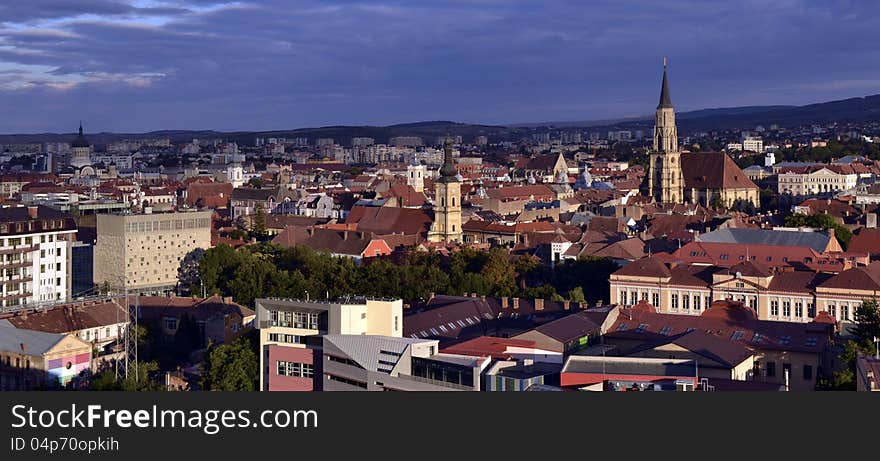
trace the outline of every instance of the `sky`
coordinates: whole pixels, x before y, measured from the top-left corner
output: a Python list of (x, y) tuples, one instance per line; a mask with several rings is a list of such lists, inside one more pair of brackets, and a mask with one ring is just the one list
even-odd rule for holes
[(383, 1), (247, 0), (31, 0), (0, 3), (0, 133), (74, 132), (81, 120), (87, 132), (143, 132), (162, 129), (273, 130), (332, 125), (379, 125), (434, 120), (495, 124), (606, 119), (651, 114), (658, 101), (663, 57), (668, 55), (671, 95), (677, 110), (775, 104), (803, 104), (880, 93), (880, 3), (875, 0), (392, 0)]

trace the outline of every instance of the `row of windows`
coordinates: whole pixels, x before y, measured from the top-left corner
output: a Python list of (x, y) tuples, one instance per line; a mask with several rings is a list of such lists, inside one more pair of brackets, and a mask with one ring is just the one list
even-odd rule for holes
[(329, 374), (326, 375), (327, 380), (339, 382), (353, 386), (359, 387), (365, 389), (367, 388), (367, 384), (364, 382), (350, 379), (342, 377)]
[(124, 228), (126, 233), (138, 233), (186, 229), (205, 228), (210, 227), (210, 218), (198, 218), (196, 219), (184, 219), (162, 220), (139, 222), (132, 222), (126, 223)]
[(22, 365), (26, 369), (30, 369), (31, 363), (29, 359), (24, 359), (23, 362), (21, 357), (15, 357), (14, 362), (10, 356), (6, 356), (4, 357), (0, 357), (0, 363), (8, 367), (13, 366), (13, 362), (16, 368), (22, 368)]
[(314, 366), (311, 364), (299, 363), (295, 362), (277, 361), (277, 374), (281, 376), (286, 376), (308, 378), (312, 378), (314, 375)]
[[(785, 300), (781, 302), (782, 311), (782, 317), (792, 317), (792, 307), (794, 307), (794, 317), (799, 318), (804, 318), (805, 308), (808, 318), (815, 318), (815, 309), (813, 303), (809, 302), (805, 304), (801, 301), (796, 301), (793, 303), (789, 300)], [(780, 315), (780, 300), (770, 300), (770, 315), (775, 317)]]
[(310, 313), (283, 311), (270, 311), (271, 326), (276, 327), (298, 328), (315, 330), (319, 330), (319, 314), (315, 313)]
[[(34, 237), (18, 237), (16, 238), (0, 239), (0, 246), (6, 247), (7, 246), (18, 246), (22, 244), (26, 245), (30, 245), (34, 244)], [(53, 233), (48, 235), (40, 235), (40, 243), (55, 242), (55, 236)]]
[(304, 342), (302, 337), (297, 335), (282, 334), (276, 333), (270, 333), (268, 336), (270, 342), (284, 343), (299, 344), (303, 344)]
[[(679, 304), (679, 294), (671, 294), (671, 309), (680, 309), (687, 311), (691, 310), (692, 306), (694, 311), (702, 311), (702, 304), (701, 300), (704, 298), (699, 295), (693, 295), (685, 294), (681, 295), (681, 301)], [(705, 305), (707, 306), (711, 305), (711, 296), (705, 296)]]
[[(776, 362), (767, 362), (765, 365), (765, 377), (776, 377), (777, 372), (776, 370)], [(802, 374), (803, 380), (812, 380), (814, 375), (813, 369), (813, 365), (803, 365)], [(786, 371), (791, 378), (791, 363), (783, 363), (783, 378)], [(757, 361), (755, 364), (756, 374), (760, 374), (760, 365)]]

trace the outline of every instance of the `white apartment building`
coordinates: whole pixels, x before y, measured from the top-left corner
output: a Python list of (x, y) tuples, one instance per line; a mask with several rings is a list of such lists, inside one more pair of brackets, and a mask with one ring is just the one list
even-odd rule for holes
[(123, 287), (145, 293), (157, 293), (176, 288), (180, 261), (190, 252), (198, 248), (207, 249), (211, 246), (211, 211), (138, 214), (97, 215), (97, 238), (94, 251), (94, 282), (99, 285), (107, 283), (115, 287)]
[(763, 144), (763, 139), (756, 137), (748, 137), (742, 141), (742, 150), (760, 153), (763, 153), (764, 149)]
[(51, 302), (66, 301), (71, 297), (71, 250), (77, 228), (73, 219), (53, 209), (43, 206), (0, 208), (0, 279), (2, 283), (0, 290), (0, 308)]

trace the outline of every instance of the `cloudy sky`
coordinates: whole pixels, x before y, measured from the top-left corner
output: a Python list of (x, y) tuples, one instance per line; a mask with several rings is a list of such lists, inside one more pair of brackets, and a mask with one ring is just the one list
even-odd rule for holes
[(656, 107), (663, 55), (668, 55), (673, 100), (679, 110), (762, 104), (799, 104), (880, 93), (880, 3), (875, 0), (660, 0), (335, 0), (21, 0), (0, 3), (0, 133), (71, 132), (82, 119), (87, 131), (138, 132), (163, 129), (265, 130), (341, 124), (386, 124), (438, 119), (485, 123), (509, 123), (613, 118), (649, 114)]

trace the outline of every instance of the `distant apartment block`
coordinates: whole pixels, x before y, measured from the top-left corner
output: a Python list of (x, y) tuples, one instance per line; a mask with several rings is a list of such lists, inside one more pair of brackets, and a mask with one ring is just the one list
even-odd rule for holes
[(73, 219), (62, 213), (44, 206), (0, 208), (0, 274), (3, 283), (0, 292), (0, 307), (12, 307), (43, 302), (55, 302), (68, 299), (71, 295), (71, 251), (77, 228)]
[(320, 376), (321, 362), (320, 353), (315, 359), (316, 350), (322, 347), (322, 336), (330, 334), (355, 335), (379, 335), (400, 338), (403, 331), (403, 306), (401, 299), (371, 299), (363, 297), (337, 300), (332, 302), (324, 301), (281, 299), (259, 299), (255, 301), (257, 326), (260, 330), (260, 390), (301, 391), (320, 390), (321, 381), (314, 378)]
[(132, 215), (97, 215), (97, 239), (94, 250), (94, 282), (99, 285), (106, 283), (114, 287), (121, 287), (145, 293), (158, 293), (176, 288), (180, 261), (190, 252), (198, 248), (206, 249), (211, 247), (211, 211), (197, 212), (163, 213)]

